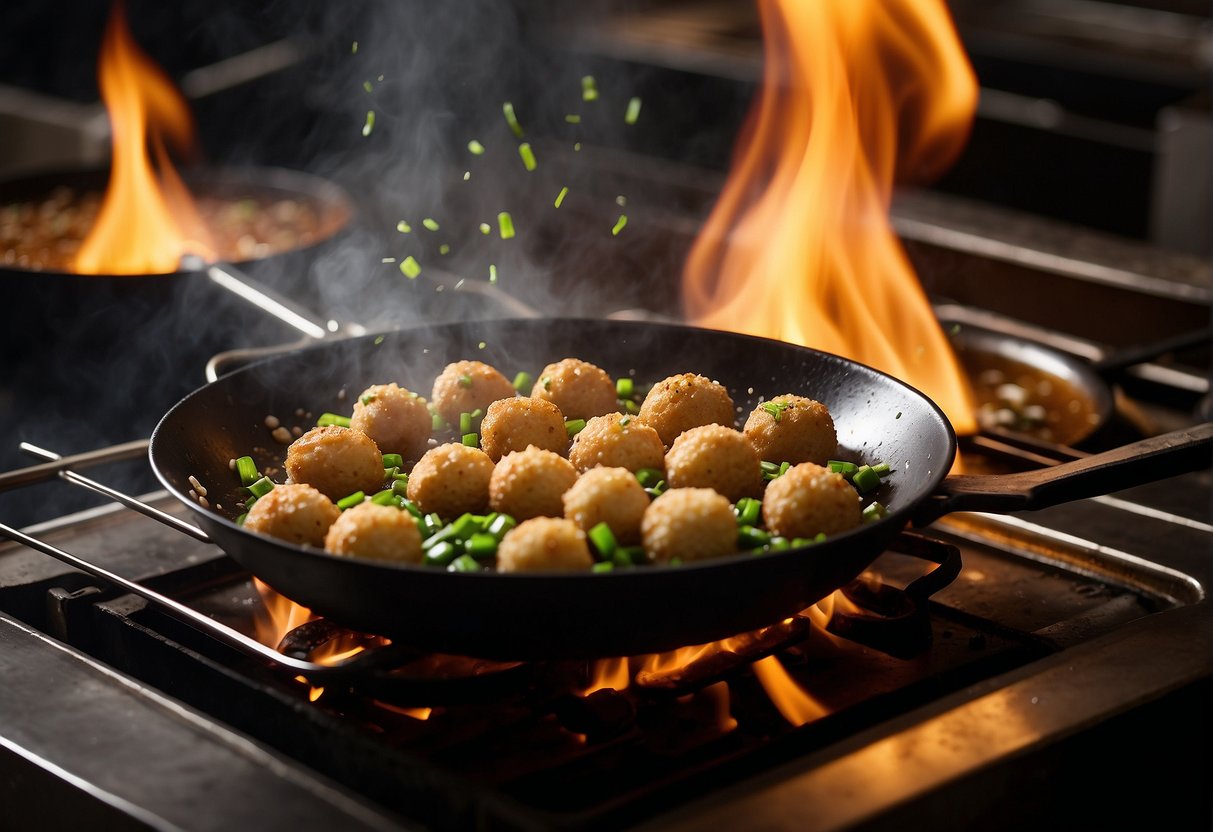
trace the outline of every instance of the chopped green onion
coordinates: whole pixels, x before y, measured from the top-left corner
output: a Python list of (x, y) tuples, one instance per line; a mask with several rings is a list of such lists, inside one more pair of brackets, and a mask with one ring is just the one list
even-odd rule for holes
[[(431, 536), (436, 534), (443, 529), (443, 525), (441, 519), (437, 513), (431, 513), (424, 515), (422, 522), (423, 530), (427, 535)], [(425, 542), (423, 542), (423, 548), (425, 548)]]
[(504, 240), (514, 237), (515, 231), (511, 215), (507, 212), (500, 212), (498, 215), (498, 221), (500, 237)]
[(352, 42), (351, 50), (351, 54), (356, 54), (358, 50), (359, 45), (357, 40)]
[(791, 462), (785, 461), (780, 464), (778, 471), (778, 476), (782, 476), (787, 473), (791, 466)]
[(400, 497), (398, 503), (401, 508), (409, 513), (420, 525), (424, 521), (424, 516), (419, 508), (416, 504), (404, 497)]
[(742, 526), (738, 528), (738, 547), (744, 549), (750, 549), (759, 548), (766, 545), (770, 542), (770, 535), (764, 530), (751, 526)]
[(487, 235), (491, 232), (491, 226), (487, 223), (483, 222), (479, 224), (479, 229), (482, 234)]
[(461, 441), (464, 446), (479, 448), (479, 438), (477, 433), (471, 432), (462, 435)]
[(516, 374), (513, 383), (514, 389), (520, 393), (529, 391), (533, 384), (533, 377), (529, 372), (521, 371)]
[(625, 207), (627, 203), (627, 198), (623, 195), (617, 195), (615, 198), (615, 203), (621, 207)]
[(489, 280), (490, 284), (496, 284), (498, 281), (498, 277), (497, 268), (495, 264), (489, 264)]
[(873, 471), (875, 471), (882, 478), (891, 474), (892, 470), (888, 464), (882, 462), (871, 466)]
[(376, 397), (375, 394), (367, 394), (360, 396), (359, 401), (361, 404), (366, 405), (374, 401)]
[(625, 415), (619, 420), (618, 425), (620, 429), (626, 428), (630, 424), (632, 417), (629, 415)]
[(422, 225), (432, 232), (438, 231), (440, 227), (438, 223), (431, 218), (423, 218)]
[(468, 540), (465, 547), (468, 555), (479, 561), (494, 557), (498, 547), (498, 540), (490, 534), (479, 532), (472, 535)]
[(434, 433), (444, 429), (446, 423), (439, 414), (435, 413), (432, 416), (432, 422), (431, 426)]
[(460, 414), (459, 430), (461, 434), (471, 433), (473, 429), (473, 423), (472, 414), (469, 412), (464, 412)]
[(567, 195), (569, 190), (567, 186), (562, 188), (555, 199), (554, 204), (554, 208), (560, 208), (564, 200)]
[(403, 457), (399, 454), (390, 453), (386, 454), (383, 454), (383, 468), (399, 467), (403, 467)]
[(640, 410), (640, 406), (634, 401), (628, 400), (624, 402), (624, 407), (628, 414), (633, 415), (637, 415)]
[(364, 90), (368, 93), (373, 92), (373, 87), (372, 83), (368, 80), (364, 80), (362, 85)]
[(640, 113), (642, 101), (639, 97), (632, 97), (629, 101), (625, 115), (625, 123), (629, 125), (634, 125), (637, 121)]
[(828, 460), (827, 467), (832, 471), (840, 474), (849, 479), (859, 469), (856, 464), (848, 461), (836, 460)]
[(243, 526), (245, 521), (247, 517), (247, 512), (243, 513), (236, 517), (235, 522), (238, 526)]
[(564, 117), (565, 122), (571, 124), (580, 124), (582, 120), (581, 116), (578, 114), (566, 114)]
[(511, 530), (518, 524), (510, 515), (504, 514), (499, 514), (495, 519), (488, 524), (485, 530), (489, 534), (500, 540)]
[(408, 474), (399, 474), (393, 481), (391, 489), (395, 495), (405, 497), (407, 496), (408, 481)]
[(648, 468), (640, 468), (634, 473), (642, 487), (648, 488), (653, 486), (658, 482), (662, 480), (664, 476), (662, 472), (656, 469)]
[(574, 436), (580, 432), (586, 426), (586, 420), (582, 419), (566, 419), (565, 422), (566, 431), (570, 437)]
[(469, 171), (465, 171), (462, 177), (463, 181), (470, 181), (471, 176), (471, 172)]
[(411, 226), (404, 220), (402, 220), (397, 223), (396, 228), (398, 232), (406, 234), (411, 232)]
[(616, 379), (616, 389), (617, 397), (623, 399), (631, 399), (635, 392), (634, 385), (634, 381), (630, 378), (624, 378)]
[(776, 423), (781, 422), (782, 412), (791, 406), (790, 403), (782, 402), (764, 402), (759, 407), (770, 414)]
[(371, 502), (379, 505), (400, 507), (399, 502), (399, 497), (391, 488), (380, 491), (371, 497)]
[(473, 534), (480, 529), (481, 521), (477, 516), (470, 513), (464, 513), (451, 524), (452, 535), (461, 540), (467, 540)]
[(410, 279), (415, 279), (421, 272), (421, 266), (414, 257), (410, 255), (405, 258), (399, 265), (399, 269), (404, 275)]
[(777, 474), (779, 467), (777, 464), (769, 461), (762, 461), (760, 464), (760, 470), (765, 474)]
[(251, 484), (247, 488), (254, 498), (259, 498), (270, 492), (274, 487), (274, 482), (265, 476), (263, 476)]
[(450, 248), (449, 244), (444, 244), (439, 245), (439, 251), (440, 255), (446, 255), (450, 252)]
[(772, 536), (769, 542), (765, 548), (770, 551), (782, 551), (791, 548), (791, 543), (787, 538), (779, 536)]
[(343, 511), (353, 507), (361, 503), (365, 500), (366, 496), (363, 491), (357, 491), (337, 501), (336, 506)]
[(590, 542), (602, 559), (610, 559), (618, 545), (617, 541), (607, 522), (603, 521), (592, 527), (587, 533)]
[(328, 412), (320, 414), (316, 421), (316, 425), (321, 427), (334, 425), (344, 427), (350, 427), (350, 417)]
[(545, 391), (550, 391), (551, 387), (551, 377), (547, 375), (541, 377), (540, 382), (542, 386)]
[(236, 459), (236, 470), (240, 477), (242, 485), (247, 487), (258, 480), (261, 476), (253, 459), (249, 456), (244, 456)]
[(502, 107), (504, 116), (511, 130), (518, 138), (522, 138), (524, 134), (521, 126), (517, 119), (513, 106), (511, 102), (505, 102)]
[(373, 129), (375, 122), (375, 112), (372, 110), (367, 110), (366, 119), (363, 127), (362, 128), (362, 136), (369, 136)]
[(609, 557), (611, 561), (616, 567), (623, 568), (629, 568), (636, 565), (636, 560), (634, 557), (634, 550), (640, 547), (620, 547), (615, 549)]
[(866, 493), (873, 490), (879, 486), (881, 482), (880, 476), (869, 465), (864, 465), (857, 468), (851, 478), (852, 484), (858, 489), (861, 494)]
[(447, 568), (450, 572), (475, 572), (480, 571), (481, 567), (479, 562), (475, 558), (468, 554), (464, 554), (453, 560)]
[(424, 562), (428, 565), (435, 566), (445, 566), (451, 563), (456, 557), (460, 555), (460, 547), (449, 541), (442, 541), (425, 550)]
[(582, 100), (588, 102), (597, 100), (599, 96), (594, 77), (590, 75), (582, 76), (581, 82), (582, 84)]
[(579, 152), (581, 149), (581, 142), (578, 142), (574, 143), (573, 148), (575, 152)]
[(864, 508), (862, 512), (862, 520), (866, 523), (876, 521), (886, 516), (888, 512), (885, 506), (879, 502), (873, 502)]
[(617, 236), (627, 224), (627, 216), (621, 214), (617, 220), (611, 232), (613, 236)]
[(524, 142), (519, 145), (518, 150), (520, 156), (525, 167), (528, 172), (536, 170), (537, 162), (532, 148), (529, 143)]
[(753, 526), (758, 522), (761, 516), (761, 501), (753, 498), (741, 498), (737, 502), (734, 508), (738, 524), (744, 526)]
[(473, 384), (473, 380), (471, 376), (467, 374), (463, 374), (459, 376), (458, 382), (461, 387), (467, 388), (471, 388)]
[(259, 498), (255, 495), (252, 495), (244, 504), (245, 509), (251, 509), (254, 504), (256, 503)]
[(612, 571), (614, 568), (614, 563), (607, 561), (594, 563), (591, 568), (591, 571), (595, 573), (603, 573)]
[(468, 142), (467, 148), (473, 155), (483, 155), (485, 152), (485, 148), (483, 144), (477, 140), (473, 139)]

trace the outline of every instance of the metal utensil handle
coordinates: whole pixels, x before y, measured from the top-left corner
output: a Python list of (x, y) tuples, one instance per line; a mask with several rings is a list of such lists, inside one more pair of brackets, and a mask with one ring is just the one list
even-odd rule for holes
[(63, 457), (53, 454), (46, 455), (38, 454), (51, 461), (42, 464), (0, 473), (0, 491), (46, 481), (53, 479), (69, 468), (86, 468), (113, 462), (147, 457), (149, 441), (145, 439), (125, 443), (94, 451)]
[(1209, 450), (1213, 437), (1213, 421), (1136, 442), (1116, 449), (1052, 467), (1026, 472), (996, 475), (959, 475), (946, 478), (932, 497), (915, 512), (914, 525), (925, 525), (946, 514), (957, 511), (982, 511), (998, 513), (1038, 509), (1083, 498), (1104, 495), (1121, 489), (1210, 467), (1212, 461)]

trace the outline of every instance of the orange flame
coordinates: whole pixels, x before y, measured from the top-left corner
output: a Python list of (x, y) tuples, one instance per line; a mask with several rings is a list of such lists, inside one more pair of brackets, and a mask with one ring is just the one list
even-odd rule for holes
[(604, 659), (594, 662), (591, 683), (581, 691), (582, 696), (587, 696), (599, 690), (605, 689), (624, 690), (629, 686), (631, 678), (628, 659), (626, 657)]
[(928, 179), (944, 171), (964, 146), (976, 104), (976, 82), (942, 0), (759, 0), (767, 51), (763, 86), (740, 139), (729, 180), (689, 256), (682, 281), (687, 316), (700, 325), (772, 337), (840, 354), (887, 372), (922, 390), (945, 410), (958, 432), (976, 430), (969, 388), (887, 217), (895, 179)]
[(815, 700), (794, 681), (776, 657), (770, 656), (753, 664), (752, 669), (766, 691), (772, 702), (786, 720), (792, 725), (800, 726), (827, 715), (830, 711)]
[[(166, 139), (179, 149), (190, 148), (194, 125), (186, 103), (163, 72), (138, 48), (129, 31), (122, 2), (114, 3), (102, 42), (99, 66), (100, 88), (110, 117), (112, 133), (111, 177), (97, 221), (82, 246), (73, 265), (76, 272), (90, 274), (151, 274), (175, 272), (184, 253), (212, 256), (212, 243), (190, 196), (171, 164), (165, 146)], [(155, 164), (149, 156), (149, 143)]]

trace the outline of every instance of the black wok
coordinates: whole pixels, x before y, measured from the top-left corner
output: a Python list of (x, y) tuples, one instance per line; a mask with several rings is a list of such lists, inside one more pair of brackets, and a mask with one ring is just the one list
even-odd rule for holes
[[(245, 568), (284, 595), (340, 623), (424, 649), (502, 659), (583, 658), (650, 653), (713, 640), (772, 623), (820, 599), (855, 578), (912, 519), (924, 523), (948, 511), (966, 509), (1010, 510), (1033, 507), (1031, 496), (1012, 487), (1019, 475), (976, 479), (982, 490), (974, 492), (964, 478), (946, 478), (957, 448), (949, 421), (929, 399), (897, 380), (844, 358), (770, 340), (680, 326), (618, 321), (557, 319), (480, 322), (425, 327), (321, 344), (251, 365), (196, 390), (168, 412), (151, 435), (151, 466), (169, 491), (189, 506), (208, 535)], [(352, 398), (368, 385), (391, 380), (424, 392), (448, 361), (471, 357), (491, 363), (510, 376), (571, 355), (596, 363), (616, 377), (632, 374), (642, 383), (689, 370), (717, 379), (731, 389), (742, 419), (761, 397), (793, 392), (817, 398), (829, 406), (838, 427), (841, 457), (864, 462), (886, 461), (894, 470), (877, 496), (889, 508), (889, 516), (811, 547), (758, 556), (745, 555), (673, 567), (652, 566), (609, 573), (541, 574), (452, 573), (420, 566), (392, 566), (305, 549), (246, 531), (234, 522), (242, 499), (228, 461), (260, 447), (274, 447), (264, 423), (267, 414), (288, 417), (301, 407), (311, 412), (349, 412)], [(1208, 453), (1193, 448), (1209, 442), (1209, 429), (1164, 443), (1166, 450), (1100, 474), (1096, 457), (1079, 463), (1087, 473), (1043, 488), (1044, 505), (1099, 493), (1208, 464)], [(225, 506), (222, 513), (202, 508), (188, 496), (191, 474), (208, 489), (208, 500)]]

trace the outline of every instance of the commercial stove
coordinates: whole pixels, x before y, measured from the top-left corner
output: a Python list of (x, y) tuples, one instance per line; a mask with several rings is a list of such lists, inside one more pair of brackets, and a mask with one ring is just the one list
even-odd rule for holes
[[(1, 384), (8, 470), (74, 454), (80, 462), (54, 481), (0, 492), (0, 522), (21, 530), (0, 552), (0, 827), (152, 829), (753, 829), (846, 830), (1166, 826), (1197, 831), (1213, 824), (1213, 641), (1213, 480), (1205, 470), (1037, 512), (956, 515), (904, 533), (842, 597), (695, 655), (520, 663), (412, 653), (323, 621), (269, 628), (277, 600), (221, 551), (173, 525), (189, 518), (150, 476), (142, 444), (156, 419), (184, 391), (203, 383), (208, 357), (227, 362), (296, 340), (299, 333), (209, 284), (182, 284), (166, 307), (165, 330), (184, 331), (205, 307), (221, 321), (185, 344), (168, 339), (131, 389), (78, 372), (70, 386)], [(1208, 344), (1152, 348), (1210, 321), (1209, 262), (1146, 238), (1141, 217), (1109, 229), (984, 200), (951, 187), (900, 194), (892, 219), (941, 320), (1047, 346), (1094, 366), (1140, 347), (1142, 361), (1104, 374), (1116, 406), (1104, 428), (1072, 447), (990, 430), (962, 442), (965, 465), (997, 472), (1033, 469), (1210, 420)], [(419, 216), (431, 194), (389, 195), (366, 207), (352, 246), (321, 250), (299, 274), (255, 273), (267, 286), (332, 319), (384, 330), (418, 321), (484, 319), (526, 314), (677, 318), (677, 268), (721, 183), (717, 138), (691, 162), (606, 141), (576, 150), (582, 186), (611, 208), (600, 215), (572, 204), (558, 222), (520, 209), (515, 219), (530, 230), (528, 258), (501, 267), (533, 270), (529, 282), (486, 286), (477, 260), (459, 258), (402, 284), (395, 217)], [(704, 100), (744, 99), (746, 52), (660, 50), (660, 60), (603, 25), (594, 39), (550, 41), (545, 26), (531, 32), (537, 50), (578, 51), (584, 62), (642, 62), (647, 107), (697, 73)], [(628, 244), (559, 245), (577, 225), (609, 226), (615, 193), (629, 196)], [(526, 193), (552, 194), (568, 143), (553, 135), (534, 142), (544, 162)], [(19, 377), (58, 372), (72, 360), (47, 342)], [(79, 389), (97, 397), (90, 430), (58, 432), (79, 419)], [(358, 276), (358, 292), (333, 291), (333, 270)], [(345, 171), (351, 192), (378, 195), (360, 172)], [(337, 671), (322, 653), (364, 648)], [(79, 486), (82, 478), (119, 488), (109, 499)], [(452, 211), (477, 201), (466, 189), (449, 198)], [(50, 549), (91, 563), (73, 566), (46, 554)]]

